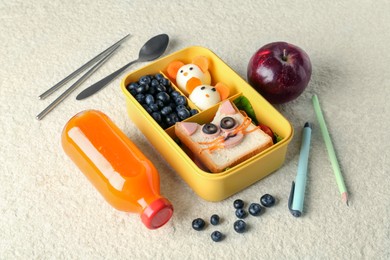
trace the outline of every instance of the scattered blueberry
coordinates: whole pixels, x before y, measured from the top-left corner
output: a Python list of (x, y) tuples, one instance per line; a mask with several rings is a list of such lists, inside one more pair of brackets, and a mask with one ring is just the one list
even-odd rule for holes
[(218, 225), (220, 220), (220, 218), (217, 214), (213, 214), (210, 218), (210, 223), (213, 225)]
[(219, 231), (214, 231), (213, 233), (212, 231), (211, 238), (214, 242), (218, 242), (222, 240), (223, 238), (223, 234)]
[(238, 233), (244, 233), (246, 230), (246, 223), (242, 220), (237, 220), (236, 222), (235, 220), (233, 227), (234, 225), (234, 230)]
[(242, 219), (243, 218), (247, 217), (247, 212), (242, 208), (238, 208), (240, 209), (236, 209), (235, 214), (237, 217)]
[(244, 207), (244, 203), (243, 200), (239, 199), (238, 199), (234, 201), (233, 204), (235, 209), (239, 209)]
[(198, 231), (202, 230), (205, 226), (205, 222), (204, 220), (200, 218), (197, 218), (193, 220), (192, 225), (193, 229), (197, 230)]
[(263, 207), (258, 203), (251, 203), (248, 210), (249, 212), (252, 216), (256, 216), (260, 215), (263, 210)]
[(265, 207), (270, 207), (274, 206), (276, 201), (275, 202), (275, 198), (272, 195), (268, 194), (264, 194), (260, 199), (261, 204)]

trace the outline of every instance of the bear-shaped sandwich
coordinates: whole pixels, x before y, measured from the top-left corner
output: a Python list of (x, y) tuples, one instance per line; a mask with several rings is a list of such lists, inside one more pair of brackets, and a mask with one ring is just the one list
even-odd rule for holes
[(210, 172), (215, 173), (222, 172), (227, 168), (232, 167), (263, 151), (273, 145), (272, 138), (258, 127), (254, 125), (249, 117), (243, 114), (232, 104), (230, 100), (225, 100), (220, 105), (212, 121), (203, 125), (193, 122), (179, 122), (175, 124), (175, 134), (180, 140), (200, 161)]

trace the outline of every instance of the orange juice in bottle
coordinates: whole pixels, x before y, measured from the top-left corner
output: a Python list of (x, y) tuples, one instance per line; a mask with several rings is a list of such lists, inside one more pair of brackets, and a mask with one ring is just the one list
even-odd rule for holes
[(65, 126), (62, 133), (62, 144), (63, 148), (66, 153), (107, 201), (115, 208), (121, 211), (139, 213), (142, 221), (148, 229), (157, 229), (168, 222), (172, 215), (173, 211), (172, 205), (167, 199), (160, 195), (160, 188), (159, 175), (156, 169), (152, 163), (124, 133), (102, 112), (95, 110), (88, 110), (79, 113), (69, 120)]

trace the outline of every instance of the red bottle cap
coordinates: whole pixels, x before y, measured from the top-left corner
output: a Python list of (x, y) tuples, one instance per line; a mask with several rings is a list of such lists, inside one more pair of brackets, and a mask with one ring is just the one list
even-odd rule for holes
[(161, 198), (152, 202), (149, 206), (145, 208), (141, 216), (142, 221), (147, 228), (152, 229), (156, 229), (162, 226), (169, 221), (173, 213), (173, 207), (171, 203), (166, 199), (165, 198)]

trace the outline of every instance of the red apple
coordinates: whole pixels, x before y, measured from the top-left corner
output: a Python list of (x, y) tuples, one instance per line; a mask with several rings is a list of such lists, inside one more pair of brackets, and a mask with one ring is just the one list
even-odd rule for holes
[(312, 69), (310, 60), (306, 52), (297, 46), (284, 42), (274, 42), (261, 47), (251, 58), (248, 65), (247, 72), (248, 81), (252, 87), (256, 89), (261, 95), (271, 103), (276, 104), (286, 103), (287, 102), (295, 99), (302, 93), (307, 86), (311, 77)]

